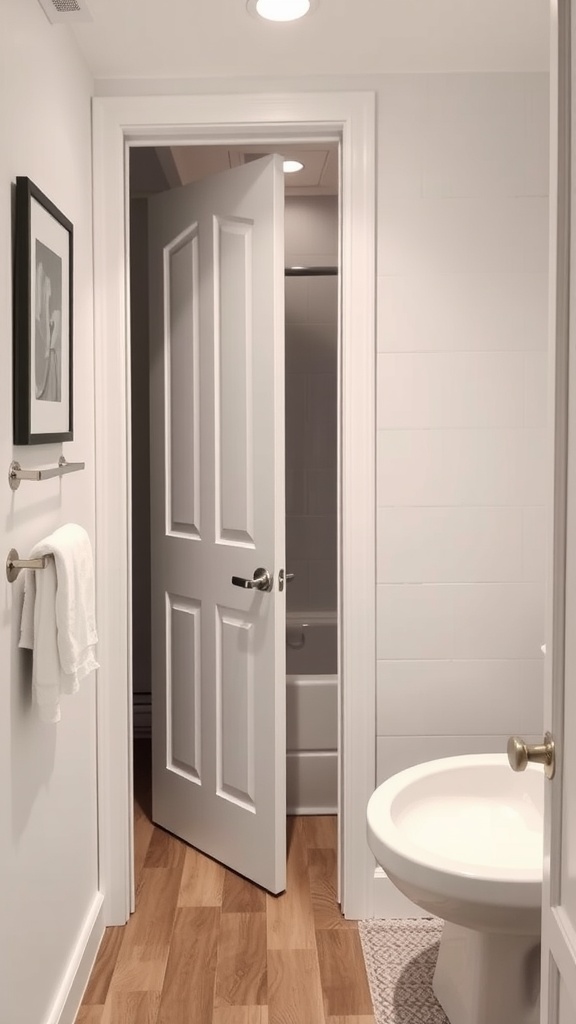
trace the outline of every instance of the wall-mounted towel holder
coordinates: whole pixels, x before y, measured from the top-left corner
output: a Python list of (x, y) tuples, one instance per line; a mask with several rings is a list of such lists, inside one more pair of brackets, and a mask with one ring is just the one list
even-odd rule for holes
[(46, 555), (30, 559), (20, 559), (17, 549), (11, 549), (8, 554), (6, 561), (6, 576), (9, 583), (14, 582), (22, 569), (42, 569), (46, 568), (50, 556)]
[(18, 489), (22, 480), (31, 480), (36, 481), (58, 477), (70, 473), (79, 471), (85, 468), (85, 462), (72, 463), (68, 463), (63, 455), (61, 456), (56, 467), (44, 467), (40, 469), (23, 469), (17, 461), (13, 461), (10, 465), (9, 469), (8, 478), (10, 487), (13, 491)]

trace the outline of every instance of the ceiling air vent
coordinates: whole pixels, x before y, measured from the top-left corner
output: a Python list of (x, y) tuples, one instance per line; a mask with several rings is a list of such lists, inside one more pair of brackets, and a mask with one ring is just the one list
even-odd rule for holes
[(75, 22), (91, 22), (93, 19), (89, 10), (86, 0), (38, 0), (48, 19), (52, 23), (56, 23), (67, 22), (71, 24)]

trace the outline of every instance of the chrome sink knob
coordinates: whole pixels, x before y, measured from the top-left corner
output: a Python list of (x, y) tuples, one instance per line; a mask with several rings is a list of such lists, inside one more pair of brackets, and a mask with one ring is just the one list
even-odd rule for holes
[(507, 746), (507, 753), (509, 762), (512, 769), (517, 772), (525, 771), (529, 762), (542, 764), (547, 778), (552, 779), (555, 773), (555, 745), (551, 734), (546, 732), (543, 744), (527, 744), (525, 740), (517, 736), (510, 737)]

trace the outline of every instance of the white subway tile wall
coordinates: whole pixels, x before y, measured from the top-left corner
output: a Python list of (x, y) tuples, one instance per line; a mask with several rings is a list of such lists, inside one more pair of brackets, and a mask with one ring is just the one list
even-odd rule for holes
[(526, 354), (519, 352), (421, 352), (417, 353), (380, 353), (378, 360), (378, 429), (504, 428), (524, 427)]
[(547, 273), (499, 272), (438, 274), (432, 266), (429, 272), (410, 276), (390, 275), (378, 278), (378, 349), (382, 352), (442, 352), (475, 351), (488, 352), (545, 350), (547, 333)]
[(542, 731), (544, 612), (544, 511), (546, 392), (548, 218), (548, 77), (536, 74), (391, 76), (379, 97), (377, 456), (377, 782), (414, 763), (457, 753), (504, 750), (510, 732), (538, 736)]
[(545, 549), (542, 539), (545, 535), (545, 510), (543, 506), (536, 506), (523, 508), (523, 550), (522, 554), (523, 564), (523, 578), (527, 581), (534, 581), (544, 585), (545, 579)]
[(385, 733), (388, 716), (392, 715), (399, 735), (441, 736), (446, 734), (448, 723), (451, 731), (464, 735), (487, 735), (495, 729), (493, 707), (498, 707), (500, 729), (504, 732), (532, 731), (540, 713), (539, 689), (541, 682), (541, 660), (519, 660), (392, 661), (380, 662), (378, 668), (378, 731)]
[[(287, 589), (288, 610), (306, 611), (331, 610), (337, 606), (337, 409), (338, 277), (287, 277), (286, 285), (286, 568), (296, 576)], [(338, 260), (338, 201), (337, 196), (286, 198), (286, 266), (336, 265)]]
[[(501, 753), (506, 750), (508, 733), (497, 734), (475, 735), (409, 736), (377, 737), (377, 785), (392, 775), (414, 765), (439, 758), (478, 753)], [(527, 742), (542, 742), (542, 737), (540, 733), (532, 735), (528, 734), (523, 735)]]
[(428, 429), (379, 430), (377, 445), (377, 506), (506, 506), (518, 507), (543, 505), (545, 489), (546, 449), (545, 431), (541, 428), (455, 429)]
[(537, 583), (471, 584), (379, 585), (377, 589), (377, 616), (378, 628), (377, 651), (379, 659), (539, 659), (544, 609), (544, 594), (542, 585)]
[(378, 508), (378, 556), (377, 577), (378, 583), (454, 583), (506, 582), (523, 579), (523, 509), (503, 507), (449, 507), (411, 508)]

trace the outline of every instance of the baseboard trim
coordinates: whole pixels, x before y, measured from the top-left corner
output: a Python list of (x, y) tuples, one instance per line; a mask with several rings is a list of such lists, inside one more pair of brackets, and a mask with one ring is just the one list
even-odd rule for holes
[(427, 917), (431, 915), (413, 903), (399, 891), (381, 867), (377, 867), (374, 873), (373, 902), (373, 912), (372, 917), (383, 919), (401, 919)]
[(65, 974), (50, 1013), (44, 1024), (74, 1024), (82, 998), (92, 970), (104, 931), (104, 894), (98, 891), (86, 917)]

